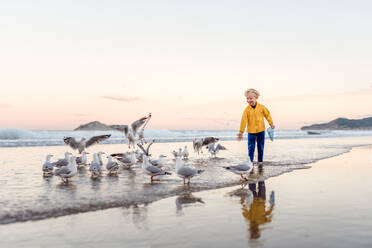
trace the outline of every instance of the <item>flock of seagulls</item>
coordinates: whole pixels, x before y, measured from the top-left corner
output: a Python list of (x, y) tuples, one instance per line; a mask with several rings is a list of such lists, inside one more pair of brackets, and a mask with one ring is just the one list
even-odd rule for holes
[[(55, 162), (51, 162), (52, 154), (47, 154), (45, 162), (42, 166), (43, 175), (46, 177), (54, 176), (59, 176), (64, 183), (68, 183), (70, 178), (76, 175), (79, 169), (89, 165), (89, 170), (91, 174), (91, 178), (95, 179), (101, 176), (105, 169), (108, 176), (117, 176), (120, 166), (126, 169), (130, 169), (134, 164), (141, 163), (141, 167), (144, 173), (150, 176), (151, 183), (155, 180), (154, 177), (167, 175), (171, 175), (172, 173), (161, 168), (165, 165), (167, 156), (162, 154), (156, 159), (151, 158), (150, 148), (156, 140), (152, 140), (149, 144), (145, 139), (144, 134), (144, 129), (151, 118), (151, 112), (148, 116), (141, 118), (130, 125), (119, 125), (116, 129), (122, 131), (128, 140), (128, 147), (132, 149), (123, 153), (116, 153), (106, 156), (107, 161), (104, 165), (102, 157), (105, 152), (100, 152), (94, 153), (92, 162), (88, 163), (86, 148), (110, 138), (110, 134), (91, 137), (89, 140), (82, 138), (79, 142), (73, 137), (65, 137), (63, 141), (73, 149), (78, 151), (81, 156), (75, 156), (69, 152), (65, 152), (64, 158), (59, 159)], [(171, 152), (175, 161), (175, 173), (182, 179), (184, 184), (190, 184), (190, 180), (195, 176), (199, 175), (205, 171), (198, 169), (184, 163), (189, 157), (189, 152), (187, 146)], [(212, 157), (216, 157), (216, 154), (221, 150), (228, 150), (220, 144), (215, 145), (220, 139), (213, 137), (207, 137), (205, 138), (198, 138), (193, 140), (193, 147), (195, 152), (199, 153), (203, 153), (202, 147), (205, 147)], [(241, 164), (224, 167), (227, 170), (240, 175), (243, 180), (249, 180), (244, 176), (252, 171), (253, 165), (248, 158), (247, 161)], [(134, 150), (136, 145), (139, 149)], [(143, 147), (146, 143), (147, 147)]]

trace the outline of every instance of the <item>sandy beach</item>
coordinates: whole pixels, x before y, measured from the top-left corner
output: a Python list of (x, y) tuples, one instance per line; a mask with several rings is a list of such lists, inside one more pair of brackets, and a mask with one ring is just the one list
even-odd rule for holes
[(182, 194), (147, 204), (136, 204), (129, 206), (76, 214), (36, 221), (0, 225), (0, 234), (1, 246), (8, 247), (89, 247), (204, 247), (208, 245), (218, 247), (370, 247), (372, 243), (371, 233), (372, 223), (368, 220), (372, 218), (371, 210), (372, 183), (368, 176), (372, 174), (372, 146), (356, 147), (350, 152), (310, 164), (310, 169), (297, 170), (253, 184), (241, 185), (192, 193), (192, 185), (189, 194), (186, 186), (182, 186)]

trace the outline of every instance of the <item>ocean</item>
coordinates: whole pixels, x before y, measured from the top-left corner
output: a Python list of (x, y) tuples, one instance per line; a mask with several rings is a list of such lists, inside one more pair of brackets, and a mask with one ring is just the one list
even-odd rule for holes
[[(148, 176), (143, 173), (140, 164), (135, 165), (131, 170), (121, 168), (117, 177), (108, 176), (105, 172), (96, 180), (91, 179), (88, 169), (81, 169), (69, 185), (63, 184), (59, 178), (55, 177), (46, 178), (42, 176), (41, 168), (47, 154), (54, 154), (53, 161), (63, 157), (65, 151), (77, 153), (63, 143), (62, 138), (68, 136), (89, 138), (90, 136), (111, 133), (112, 137), (102, 143), (88, 148), (89, 156), (87, 160), (91, 161), (93, 152), (102, 151), (108, 154), (128, 151), (128, 147), (125, 140), (120, 132), (82, 131), (49, 131), (43, 130), (35, 131), (20, 129), (0, 129), (0, 224), (4, 224), (49, 218), (116, 207), (148, 204), (154, 201), (179, 194), (233, 186), (240, 183), (240, 177), (228, 171), (222, 167), (240, 163), (247, 159), (247, 145), (246, 138), (241, 142), (236, 142), (236, 131), (213, 131), (197, 130), (193, 131), (179, 130), (146, 130), (145, 135), (148, 140), (156, 139), (149, 152), (156, 158), (161, 154), (167, 155), (167, 161), (164, 168), (173, 175), (160, 177), (160, 181), (151, 184)], [(290, 130), (277, 130), (275, 134), (275, 139), (272, 143), (268, 138), (265, 143), (264, 170), (259, 172), (256, 167), (249, 179), (253, 181), (263, 180), (299, 169), (309, 168), (308, 164), (318, 160), (342, 154), (349, 151), (352, 147), (372, 144), (372, 131), (333, 131), (323, 132), (318, 135), (308, 135), (306, 131)], [(175, 163), (171, 151), (186, 147), (190, 150), (190, 157), (185, 163), (196, 168), (206, 170), (201, 175), (192, 179), (190, 186), (184, 186), (182, 180), (174, 172)], [(205, 149), (202, 154), (195, 153), (192, 149), (192, 139), (197, 138), (211, 136), (220, 138), (220, 143), (229, 150), (219, 152), (216, 158), (212, 158)], [(104, 162), (108, 161), (104, 155)]]

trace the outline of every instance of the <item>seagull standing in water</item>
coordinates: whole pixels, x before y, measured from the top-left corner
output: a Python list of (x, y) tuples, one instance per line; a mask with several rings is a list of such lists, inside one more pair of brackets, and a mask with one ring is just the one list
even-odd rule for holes
[(101, 164), (99, 160), (98, 153), (94, 153), (93, 156), (93, 160), (91, 164), (90, 165), (89, 171), (91, 172), (91, 176), (92, 178), (96, 178), (100, 175), (101, 169)]
[(86, 155), (90, 153), (88, 153), (84, 151), (83, 151), (81, 156), (80, 157), (76, 157), (76, 162), (78, 166), (78, 168), (84, 167), (87, 163), (87, 157)]
[(171, 173), (165, 171), (157, 167), (152, 165), (149, 161), (149, 158), (145, 155), (143, 155), (142, 169), (143, 169), (146, 174), (150, 175), (151, 183), (155, 180), (153, 178), (154, 176), (167, 175), (171, 175)]
[(78, 150), (80, 154), (88, 147), (105, 140), (109, 138), (111, 135), (112, 134), (108, 134), (106, 135), (94, 136), (87, 140), (84, 138), (83, 138), (79, 141), (78, 141), (73, 137), (66, 137), (63, 139), (65, 143), (75, 150), (77, 149)]
[(199, 153), (199, 152), (203, 153), (202, 148), (203, 146), (207, 146), (213, 143), (216, 143), (219, 139), (220, 138), (209, 137), (205, 137), (207, 138), (195, 139), (193, 141), (193, 145), (194, 151)]
[(176, 172), (179, 177), (183, 178), (184, 185), (187, 182), (184, 180), (188, 179), (187, 185), (188, 184), (190, 184), (190, 179), (196, 175), (200, 174), (205, 170), (198, 170), (192, 167), (188, 166), (187, 167), (183, 161), (182, 161), (180, 157), (177, 157), (176, 160)]
[(181, 157), (182, 155), (182, 148), (179, 148), (178, 152), (177, 153), (174, 149), (172, 152), (172, 153), (176, 160), (177, 157)]
[[(130, 149), (132, 145), (133, 150), (134, 149), (137, 142), (144, 139), (144, 134), (143, 136), (144, 129), (151, 118), (151, 112), (148, 116), (140, 118), (140, 119), (133, 122), (130, 126), (126, 125), (121, 125), (117, 127), (115, 127), (116, 130), (123, 131), (125, 136), (128, 140), (128, 146)], [(141, 126), (143, 126), (141, 130), (139, 130)]]
[(216, 155), (219, 151), (220, 150), (228, 150), (225, 147), (220, 144), (216, 144), (218, 145), (215, 147), (215, 143), (211, 143), (213, 144), (210, 144), (208, 148), (208, 152), (210, 153), (212, 157), (216, 157)]
[(65, 152), (65, 158), (57, 160), (56, 162), (53, 162), (53, 164), (55, 167), (59, 167), (66, 166), (69, 164), (69, 158), (71, 154), (70, 152)]
[(54, 171), (54, 175), (59, 176), (62, 180), (64, 183), (68, 183), (68, 179), (76, 175), (77, 173), (77, 169), (76, 158), (75, 156), (71, 156), (69, 159), (69, 164), (66, 166), (64, 166)]
[(249, 158), (248, 158), (246, 162), (236, 165), (224, 167), (222, 167), (236, 174), (239, 174), (243, 180), (248, 181), (248, 180), (249, 179), (244, 176), (242, 176), (251, 172), (253, 168), (253, 165)]
[(116, 175), (118, 172), (119, 167), (118, 163), (113, 161), (112, 158), (113, 157), (109, 155), (108, 157), (107, 155), (108, 160), (106, 166), (107, 171), (108, 169), (108, 175)]
[(182, 150), (182, 155), (183, 159), (188, 159), (189, 153), (187, 147), (188, 146), (185, 146), (183, 152)]
[(54, 168), (53, 162), (52, 164), (50, 160), (53, 155), (49, 154), (46, 156), (46, 160), (42, 167), (43, 175), (46, 176), (51, 176)]
[(166, 156), (162, 154), (160, 154), (158, 159), (154, 160), (150, 159), (149, 162), (153, 165), (159, 167), (163, 166), (165, 162), (165, 159), (164, 159)]
[(117, 161), (121, 164), (123, 164), (126, 168), (130, 168), (130, 166), (134, 165), (136, 162), (136, 156), (134, 151), (131, 151), (128, 156), (118, 157), (116, 157)]

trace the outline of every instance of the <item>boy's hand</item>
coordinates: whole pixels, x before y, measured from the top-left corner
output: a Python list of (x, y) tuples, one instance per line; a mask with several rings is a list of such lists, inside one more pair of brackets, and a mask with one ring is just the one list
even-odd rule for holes
[(237, 138), (238, 141), (241, 141), (243, 138), (243, 133), (238, 133)]
[(270, 128), (275, 129), (275, 125), (274, 124), (270, 126), (272, 127)]

